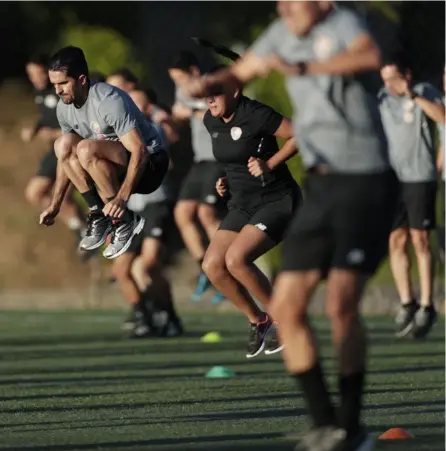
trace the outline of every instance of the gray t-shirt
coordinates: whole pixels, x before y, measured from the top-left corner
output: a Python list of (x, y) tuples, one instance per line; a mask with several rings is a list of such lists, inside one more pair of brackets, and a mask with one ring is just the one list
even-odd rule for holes
[[(206, 128), (203, 123), (203, 118), (198, 117), (196, 114), (193, 114), (190, 120), (190, 124), (192, 137), (192, 145), (194, 153), (194, 162), (207, 161), (215, 161), (212, 150), (212, 140)], [(185, 96), (177, 89), (176, 94), (176, 102), (180, 103), (193, 110), (198, 110), (204, 113), (209, 108), (204, 100), (189, 98)]]
[[(389, 144), (389, 151), (391, 163), (400, 181), (405, 182), (427, 182), (436, 180), (436, 156), (435, 133), (436, 124), (427, 116), (414, 100), (404, 96), (393, 96), (384, 87), (378, 95), (382, 119)], [(442, 104), (443, 102), (441, 93), (431, 85), (426, 83), (421, 83), (413, 86), (413, 91), (419, 95), (431, 101)]]
[(87, 99), (83, 106), (78, 108), (73, 104), (67, 105), (59, 101), (57, 107), (57, 117), (63, 133), (74, 132), (85, 139), (118, 141), (123, 136), (136, 127), (144, 140), (150, 153), (158, 152), (162, 147), (159, 135), (156, 130), (140, 111), (130, 97), (124, 91), (102, 82), (94, 84), (90, 87)]
[[(437, 124), (439, 136), (440, 143), (440, 147), (439, 151), (443, 153), (442, 178), (442, 180), (445, 181), (446, 177), (445, 157), (446, 149), (446, 124), (444, 123), (440, 123), (438, 124)], [(446, 106), (446, 97), (443, 97), (443, 104), (445, 104)]]
[[(294, 110), (293, 124), (303, 162), (307, 168), (320, 164), (326, 164), (332, 172), (347, 173), (378, 173), (389, 169), (386, 138), (383, 130), (376, 98), (378, 83), (373, 93), (374, 73), (349, 77), (345, 77), (329, 75), (287, 76), (287, 86)], [(342, 8), (335, 8), (324, 21), (314, 27), (307, 37), (297, 37), (289, 31), (283, 21), (279, 19), (272, 23), (259, 39), (254, 44), (251, 50), (260, 57), (276, 53), (286, 62), (293, 65), (299, 62), (328, 60), (334, 56), (347, 50), (354, 40), (361, 35), (369, 31), (356, 14)]]

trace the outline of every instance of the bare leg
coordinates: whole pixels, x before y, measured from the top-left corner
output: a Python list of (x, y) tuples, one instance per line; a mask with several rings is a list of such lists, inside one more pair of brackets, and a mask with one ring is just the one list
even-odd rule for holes
[(252, 225), (248, 225), (243, 228), (229, 248), (226, 254), (226, 266), (233, 277), (240, 283), (258, 300), (265, 306), (269, 306), (272, 289), (270, 282), (264, 274), (253, 262), (269, 250), (275, 247), (276, 243), (267, 236), (264, 232)]
[(400, 297), (400, 301), (404, 304), (409, 304), (413, 299), (413, 292), (410, 273), (411, 265), (410, 256), (408, 250), (408, 244), (409, 234), (408, 230), (400, 228), (393, 231), (390, 236), (389, 245), (390, 263), (397, 290)]
[(423, 307), (428, 307), (432, 305), (433, 280), (434, 278), (434, 262), (433, 253), (430, 245), (429, 236), (429, 231), (425, 230), (419, 230), (411, 229), (410, 233), (417, 260), (420, 286), (420, 305)]
[(200, 204), (198, 208), (198, 213), (197, 211), (198, 218), (204, 229), (206, 233), (209, 240), (211, 240), (216, 231), (217, 231), (221, 221), (219, 219), (217, 215), (217, 211), (215, 207), (210, 205), (204, 204)]
[(226, 266), (226, 253), (229, 248), (236, 238), (238, 234), (235, 232), (223, 230), (219, 230), (214, 236), (207, 250), (203, 264), (203, 269), (215, 287), (222, 293), (245, 315), (251, 323), (257, 323), (262, 317), (263, 313), (252, 298), (236, 279), (231, 275)]
[(202, 262), (206, 251), (202, 242), (202, 238), (195, 222), (195, 217), (198, 208), (198, 204), (196, 201), (188, 200), (180, 200), (175, 207), (174, 212), (175, 221), (185, 244), (192, 257), (198, 262)]

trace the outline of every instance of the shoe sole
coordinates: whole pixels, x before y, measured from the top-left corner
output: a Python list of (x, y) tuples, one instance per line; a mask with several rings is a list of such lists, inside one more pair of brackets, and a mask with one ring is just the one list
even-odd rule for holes
[(271, 327), (272, 327), (272, 325), (271, 323), (266, 331), (265, 331), (261, 346), (259, 348), (257, 352), (253, 354), (246, 354), (246, 358), (249, 359), (253, 358), (261, 354), (265, 347), (266, 343), (266, 339)]
[(79, 248), (83, 251), (90, 251), (95, 250), (99, 248), (106, 243), (107, 238), (110, 233), (112, 229), (112, 228), (110, 225), (106, 230), (101, 238), (101, 240), (93, 245), (88, 247), (85, 247), (80, 245)]
[(135, 236), (139, 234), (143, 229), (145, 224), (145, 219), (141, 217), (140, 218), (138, 225), (133, 229), (131, 238), (125, 243), (125, 244), (117, 253), (110, 256), (106, 256), (104, 251), (103, 256), (103, 257), (109, 259), (109, 260), (114, 259), (118, 257), (127, 251), (131, 244)]
[(394, 333), (397, 338), (403, 338), (410, 334), (412, 331), (414, 327), (414, 323), (413, 320), (402, 330)]
[(264, 353), (266, 354), (264, 355), (273, 355), (280, 352), (284, 349), (284, 345), (282, 345), (277, 348), (273, 350), (269, 350), (267, 348)]

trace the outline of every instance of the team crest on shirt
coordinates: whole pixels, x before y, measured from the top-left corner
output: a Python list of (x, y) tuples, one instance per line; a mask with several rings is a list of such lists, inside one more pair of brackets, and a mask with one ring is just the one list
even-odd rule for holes
[(52, 95), (49, 95), (45, 96), (43, 101), (45, 106), (52, 109), (56, 108), (58, 101), (58, 100), (56, 96), (51, 94)]
[(101, 130), (100, 131), (100, 126), (98, 122), (92, 122), (90, 125), (91, 129), (95, 134), (99, 134)]
[(318, 60), (323, 60), (329, 58), (331, 55), (334, 47), (333, 43), (333, 39), (326, 35), (323, 35), (316, 37), (313, 46), (313, 50), (315, 55)]
[(242, 129), (239, 127), (232, 127), (230, 131), (231, 136), (234, 141), (239, 140), (242, 135)]

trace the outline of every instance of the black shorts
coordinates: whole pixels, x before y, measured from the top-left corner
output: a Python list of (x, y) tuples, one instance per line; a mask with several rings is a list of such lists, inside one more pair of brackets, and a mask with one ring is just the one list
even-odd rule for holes
[(39, 167), (35, 176), (44, 177), (52, 180), (56, 180), (57, 170), (57, 163), (58, 161), (53, 147), (41, 158), (40, 162)]
[(434, 180), (433, 182), (407, 183), (400, 183), (399, 198), (396, 214), (394, 218), (393, 229), (395, 230), (399, 228), (423, 230), (429, 230), (435, 228), (436, 224), (436, 200), (437, 184)]
[(321, 270), (325, 278), (330, 268), (349, 269), (369, 275), (374, 273), (388, 252), (388, 241), (397, 201), (398, 181), (392, 171), (380, 174), (367, 175), (333, 174), (325, 175), (309, 174), (306, 181), (305, 198), (302, 206), (292, 222), (284, 241), (283, 271)]
[[(161, 184), (168, 170), (169, 164), (169, 156), (165, 150), (161, 150), (150, 155), (150, 164), (148, 164), (137, 185), (133, 190), (132, 194), (138, 193), (139, 194), (149, 194), (157, 190)], [(119, 178), (121, 183), (125, 180), (126, 173), (122, 173)], [(128, 151), (129, 157), (130, 159), (130, 154)]]
[(218, 195), (216, 189), (216, 181), (225, 174), (220, 164), (214, 161), (201, 161), (203, 162), (194, 163), (184, 180), (181, 187), (178, 200), (191, 200), (210, 205), (214, 205), (221, 204), (221, 199)]
[(261, 203), (251, 208), (239, 208), (235, 205), (229, 207), (229, 211), (220, 225), (219, 230), (224, 230), (240, 232), (245, 225), (252, 225), (263, 231), (270, 238), (276, 243), (281, 242), (289, 224), (293, 217), (295, 212), (302, 200), (302, 194), (300, 189), (297, 184), (295, 189), (280, 195), (275, 195), (271, 200), (265, 200)]
[(141, 213), (139, 213), (145, 220), (143, 231), (134, 238), (129, 248), (126, 252), (129, 253), (135, 253), (139, 254), (141, 252), (143, 240), (152, 238), (164, 242), (166, 232), (170, 222), (172, 221), (172, 212), (173, 206), (171, 202), (164, 201), (160, 202), (149, 203)]

